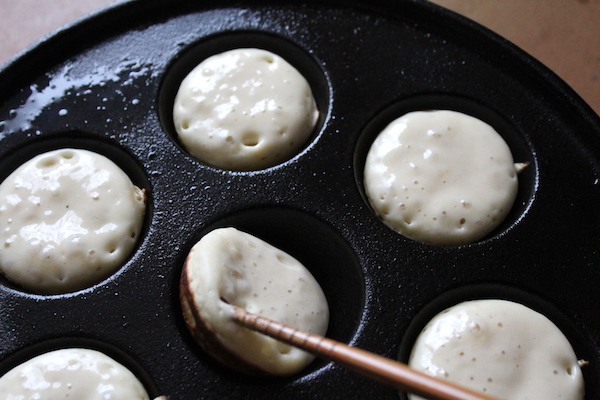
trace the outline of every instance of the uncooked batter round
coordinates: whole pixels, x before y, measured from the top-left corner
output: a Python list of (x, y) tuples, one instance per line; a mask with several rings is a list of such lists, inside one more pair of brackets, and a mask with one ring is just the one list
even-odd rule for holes
[(388, 226), (407, 237), (421, 242), (438, 245), (456, 245), (467, 244), (482, 239), (500, 224), (512, 208), (518, 189), (517, 170), (510, 149), (503, 139), (492, 127), (476, 118), (458, 112), (441, 110), (408, 113), (389, 124), (376, 138), (368, 153), (364, 170), (364, 185), (369, 202), (376, 213)]
[(129, 177), (114, 163), (104, 156), (90, 151), (78, 149), (61, 149), (39, 155), (23, 164), (0, 184), (0, 270), (11, 281), (28, 290), (38, 293), (64, 293), (84, 288), (99, 282), (114, 273), (130, 256), (140, 236), (145, 214), (145, 192), (133, 185)]
[(0, 378), (0, 400), (27, 400), (31, 399), (44, 400), (72, 399), (79, 400), (148, 400), (149, 396), (144, 387), (134, 374), (122, 365), (104, 354), (95, 350), (79, 348), (69, 348), (52, 351), (35, 357), (15, 367)]
[(209, 57), (192, 70), (182, 82), (176, 96), (173, 112), (174, 124), (181, 144), (195, 158), (218, 168), (241, 171), (256, 170), (272, 166), (293, 156), (306, 144), (314, 129), (319, 115), (311, 89), (305, 78), (292, 66), (278, 55), (262, 49), (244, 48), (229, 51)]
[[(430, 375), (448, 380), (502, 399), (519, 400), (544, 399), (579, 400), (584, 399), (584, 384), (581, 369), (574, 351), (566, 337), (547, 317), (521, 304), (504, 300), (476, 300), (461, 303), (441, 312), (428, 323), (419, 336), (413, 348), (409, 363), (412, 368)], [(411, 400), (421, 398), (410, 395)]]

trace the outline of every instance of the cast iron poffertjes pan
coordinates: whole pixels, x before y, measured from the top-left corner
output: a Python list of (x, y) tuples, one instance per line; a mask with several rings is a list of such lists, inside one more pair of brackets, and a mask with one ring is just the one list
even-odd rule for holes
[[(548, 316), (567, 335), (579, 358), (590, 362), (584, 369), (587, 399), (600, 399), (600, 119), (568, 86), (538, 62), (508, 42), (476, 24), (432, 4), (417, 0), (379, 1), (183, 1), (151, 0), (118, 3), (56, 32), (5, 65), (0, 72), (0, 180), (4, 179), (26, 159), (61, 146), (89, 149), (111, 157), (148, 195), (148, 211), (140, 244), (118, 273), (90, 288), (62, 295), (42, 295), (26, 292), (2, 278), (0, 282), (0, 374), (36, 354), (63, 347), (80, 346), (102, 350), (134, 371), (153, 395), (166, 394), (173, 400), (214, 399), (400, 398), (402, 394), (319, 360), (297, 375), (289, 378), (253, 378), (231, 371), (205, 355), (185, 328), (178, 298), (178, 282), (187, 252), (205, 233), (217, 227), (233, 226), (262, 238), (301, 260), (317, 278), (330, 302), (331, 320), (327, 337), (405, 362), (417, 333), (434, 314), (460, 301), (478, 298), (502, 298), (518, 301)], [(516, 161), (530, 164), (520, 175), (518, 198), (508, 218), (487, 238), (466, 246), (431, 246), (398, 235), (379, 220), (365, 200), (362, 175), (367, 149), (381, 128), (405, 112), (427, 109), (452, 109), (475, 116), (493, 125), (509, 145)], [(210, 55), (238, 47), (259, 47), (280, 54), (305, 76), (313, 89), (322, 118), (309, 142), (295, 157), (270, 168), (249, 172), (232, 172), (210, 167), (191, 157), (178, 142), (170, 115), (179, 83), (191, 68)]]

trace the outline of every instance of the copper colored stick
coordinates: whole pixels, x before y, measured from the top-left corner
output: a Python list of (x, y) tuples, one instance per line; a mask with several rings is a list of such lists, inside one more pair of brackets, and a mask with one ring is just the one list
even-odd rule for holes
[(235, 320), (244, 327), (261, 333), (288, 344), (306, 351), (318, 357), (329, 361), (333, 361), (355, 372), (400, 390), (414, 394), (432, 400), (499, 400), (494, 398), (428, 375), (415, 371), (406, 365), (386, 358), (321, 336), (296, 329), (248, 312), (235, 306)]

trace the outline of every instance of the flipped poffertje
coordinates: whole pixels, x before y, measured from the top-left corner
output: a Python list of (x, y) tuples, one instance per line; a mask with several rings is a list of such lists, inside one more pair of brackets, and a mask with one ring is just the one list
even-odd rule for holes
[(319, 284), (307, 268), (289, 254), (250, 234), (229, 227), (216, 229), (205, 235), (190, 251), (181, 274), (180, 295), (183, 314), (188, 328), (197, 342), (208, 354), (228, 367), (248, 374), (288, 376), (299, 372), (313, 361), (314, 356), (301, 350), (240, 326), (233, 319), (235, 305), (250, 312), (293, 327), (320, 335), (325, 335), (329, 322), (329, 309), (327, 300)]

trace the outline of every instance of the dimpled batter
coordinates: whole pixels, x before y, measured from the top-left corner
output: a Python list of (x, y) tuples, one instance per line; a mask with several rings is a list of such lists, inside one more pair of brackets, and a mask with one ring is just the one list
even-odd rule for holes
[(11, 370), (0, 378), (0, 400), (57, 400), (61, 399), (86, 400), (148, 400), (149, 396), (141, 383), (128, 369), (102, 353), (94, 350), (73, 348), (58, 350), (43, 354), (25, 362)]
[(96, 283), (107, 277), (123, 264), (135, 246), (142, 228), (145, 211), (145, 196), (143, 191), (133, 185), (128, 176), (108, 158), (86, 150), (72, 149), (61, 149), (39, 155), (19, 167), (0, 186), (0, 269), (9, 280), (29, 290), (39, 293), (63, 293), (83, 288)]
[(281, 57), (265, 50), (255, 49), (235, 49), (208, 58), (195, 67), (182, 82), (176, 97), (173, 112), (174, 124), (182, 145), (194, 157), (215, 167), (232, 170), (256, 170), (272, 166), (293, 156), (307, 141), (314, 129), (319, 115), (310, 86), (303, 76)]
[(320, 285), (301, 263), (286, 253), (251, 235), (232, 228), (215, 229), (202, 238), (191, 250), (184, 270), (194, 297), (194, 302), (205, 325), (212, 329), (223, 347), (246, 361), (271, 374), (278, 375), (291, 375), (301, 370), (314, 359), (312, 355), (263, 335), (241, 327), (232, 320), (233, 312), (232, 305), (296, 328), (322, 335), (326, 333), (329, 320), (328, 304)]
[(479, 240), (487, 235), (503, 221), (513, 205), (518, 187), (517, 169), (509, 148), (500, 135), (489, 125), (473, 117), (458, 112), (442, 111), (411, 112), (392, 122), (378, 135), (368, 153), (364, 171), (365, 190), (370, 203), (377, 215), (390, 227), (408, 238), (436, 245), (457, 245), (470, 243)]
[[(584, 384), (581, 370), (571, 345), (559, 329), (545, 316), (521, 304), (503, 300), (477, 300), (462, 303), (452, 307), (434, 317), (421, 332), (413, 348), (409, 363), (411, 367), (427, 374), (448, 380), (502, 399), (519, 400), (545, 399), (580, 400), (584, 399)], [(421, 399), (415, 395), (408, 395), (411, 400)]]

